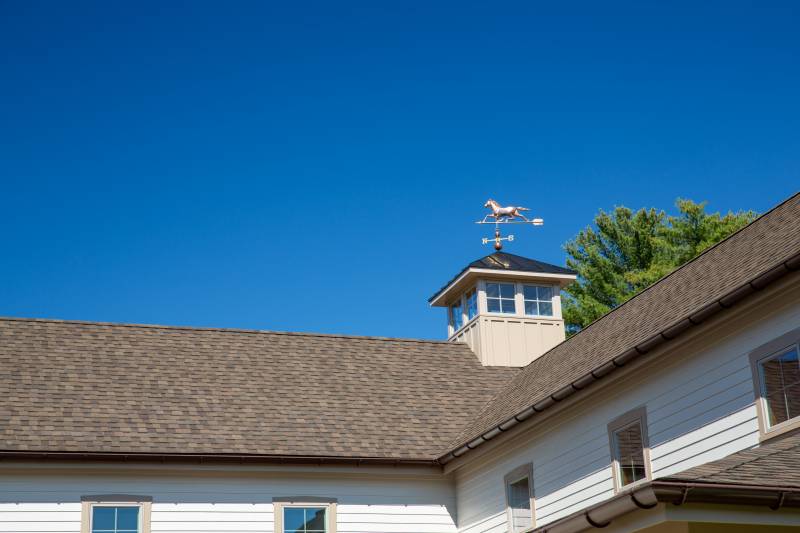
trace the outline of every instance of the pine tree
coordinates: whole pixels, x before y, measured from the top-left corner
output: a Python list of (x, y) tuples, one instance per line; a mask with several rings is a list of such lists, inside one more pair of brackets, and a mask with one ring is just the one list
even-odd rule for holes
[(676, 202), (678, 215), (670, 215), (654, 208), (634, 211), (626, 207), (617, 207), (609, 213), (601, 210), (595, 218), (592, 225), (583, 230), (564, 246), (568, 256), (567, 265), (578, 272), (578, 280), (567, 288), (563, 304), (563, 313), (568, 334), (573, 334), (615, 307), (621, 304), (677, 267), (695, 257), (708, 247), (718, 242), (755, 219), (757, 215), (754, 211), (729, 212), (725, 215), (705, 213), (706, 202), (697, 203), (679, 198)]

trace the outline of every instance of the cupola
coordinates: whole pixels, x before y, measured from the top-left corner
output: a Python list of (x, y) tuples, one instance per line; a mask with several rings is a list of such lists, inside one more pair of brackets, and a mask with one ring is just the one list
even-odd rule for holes
[(430, 306), (447, 307), (448, 327), (448, 341), (463, 342), (469, 345), (484, 366), (525, 366), (551, 348), (565, 339), (565, 331), (561, 308), (560, 290), (576, 279), (576, 272), (566, 268), (499, 251), (471, 263), (429, 299)]

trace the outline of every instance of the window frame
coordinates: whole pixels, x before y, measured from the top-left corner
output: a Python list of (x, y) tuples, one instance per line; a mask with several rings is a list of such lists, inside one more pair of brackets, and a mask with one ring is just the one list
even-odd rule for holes
[(116, 494), (108, 494), (104, 495), (89, 495), (81, 497), (81, 533), (91, 533), (92, 529), (92, 523), (93, 509), (96, 507), (137, 507), (139, 510), (139, 526), (138, 533), (151, 533), (151, 519), (152, 497), (148, 496)]
[(528, 481), (529, 502), (531, 513), (531, 525), (523, 530), (524, 531), (536, 527), (535, 499), (534, 495), (533, 476), (533, 467), (532, 463), (526, 463), (515, 468), (509, 472), (504, 477), (504, 487), (506, 507), (507, 523), (507, 529), (508, 533), (516, 533), (514, 529), (513, 515), (513, 511), (511, 507), (510, 488), (511, 484), (521, 479), (526, 477)]
[(274, 533), (283, 533), (283, 513), (285, 508), (312, 507), (326, 507), (326, 529), (325, 533), (336, 533), (336, 528), (337, 518), (336, 511), (338, 501), (334, 498), (305, 496), (295, 496), (291, 497), (279, 497), (273, 498), (273, 513)]
[[(522, 297), (522, 314), (527, 317), (555, 318), (555, 306), (553, 302), (555, 294), (554, 286), (530, 283), (521, 283), (520, 290)], [(548, 315), (538, 313), (540, 309), (539, 303), (550, 303), (551, 313)], [(525, 296), (525, 287), (535, 288), (537, 299), (527, 299)], [(537, 314), (528, 314), (526, 311), (526, 302), (536, 302)], [(539, 289), (548, 289), (551, 293), (551, 298), (544, 300), (539, 298)]]
[[(611, 460), (612, 473), (615, 494), (641, 484), (652, 480), (652, 470), (650, 456), (650, 448), (648, 434), (646, 410), (646, 406), (641, 406), (627, 412), (611, 421), (608, 425), (609, 448)], [(637, 422), (640, 424), (642, 440), (642, 450), (645, 472), (644, 478), (625, 485), (621, 484), (621, 475), (619, 463), (615, 450), (615, 432)]]
[[(486, 280), (484, 283), (484, 295), (487, 313), (492, 315), (508, 317), (509, 316), (520, 316), (518, 302), (520, 291), (520, 286), (518, 282), (510, 281)], [(499, 296), (501, 294), (499, 285), (510, 285), (513, 290), (513, 294), (511, 298)], [(498, 297), (490, 297), (489, 295), (488, 286), (491, 284), (498, 284)], [(491, 311), (489, 307), (489, 299), (500, 301), (500, 311)], [(511, 301), (514, 309), (510, 312), (506, 312), (502, 311), (503, 307), (503, 301)]]
[(764, 361), (781, 354), (793, 347), (798, 350), (800, 356), (800, 328), (796, 328), (758, 347), (750, 352), (749, 357), (754, 389), (754, 402), (756, 406), (759, 430), (759, 440), (763, 441), (786, 433), (793, 430), (800, 428), (800, 415), (770, 427), (768, 418), (765, 394), (759, 365)]

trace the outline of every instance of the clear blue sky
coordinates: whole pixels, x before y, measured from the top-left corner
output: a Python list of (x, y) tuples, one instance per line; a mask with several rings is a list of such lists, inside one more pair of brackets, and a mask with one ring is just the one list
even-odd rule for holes
[(632, 2), (628, 3), (462, 2), (45, 2), (0, 0), (0, 315), (439, 338), (445, 333), (444, 311), (427, 307), (427, 298), (466, 263), (491, 251), (479, 239), (490, 231), (474, 225), (488, 196), (530, 207), (547, 222), (543, 228), (522, 228), (508, 251), (559, 264), (565, 260), (561, 245), (589, 222), (598, 209), (616, 205), (670, 207), (678, 196), (709, 201), (711, 210), (750, 208), (763, 211), (797, 190), (800, 179), (800, 12), (796, 2)]

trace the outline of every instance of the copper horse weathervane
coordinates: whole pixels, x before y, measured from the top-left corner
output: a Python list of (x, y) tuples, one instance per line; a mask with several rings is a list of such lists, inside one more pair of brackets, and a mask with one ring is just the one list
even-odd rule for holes
[(494, 241), (494, 247), (497, 251), (501, 250), (503, 246), (502, 241), (506, 241), (513, 242), (514, 236), (501, 237), (500, 224), (531, 224), (535, 226), (539, 226), (543, 225), (543, 220), (539, 218), (530, 219), (523, 215), (520, 211), (530, 211), (530, 209), (519, 206), (503, 206), (491, 198), (483, 206), (492, 210), (482, 220), (475, 222), (478, 224), (495, 224), (495, 233), (494, 238), (482, 238), (483, 245)]

